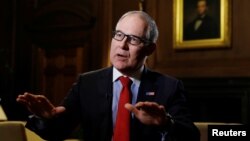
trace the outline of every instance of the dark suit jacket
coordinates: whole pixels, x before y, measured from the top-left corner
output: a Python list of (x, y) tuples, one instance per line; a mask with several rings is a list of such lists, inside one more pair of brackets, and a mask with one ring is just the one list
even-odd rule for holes
[[(80, 75), (78, 81), (74, 84), (67, 97), (64, 99), (63, 104), (66, 108), (66, 112), (53, 119), (47, 120), (39, 120), (35, 118), (29, 120), (26, 126), (27, 127), (34, 131), (42, 137), (51, 140), (60, 140), (68, 136), (70, 132), (74, 129), (77, 124), (81, 123), (83, 132), (84, 141), (111, 141), (113, 129), (112, 120), (112, 67), (91, 72)], [(142, 75), (141, 84), (139, 90), (137, 101), (153, 101), (158, 103), (164, 105), (168, 112), (172, 115), (175, 122), (174, 124), (167, 127), (156, 127), (143, 125), (136, 118), (132, 118), (131, 125), (131, 141), (161, 141), (161, 134), (167, 131), (167, 140), (182, 141), (186, 140), (193, 141), (199, 141), (199, 133), (197, 129), (190, 120), (188, 111), (186, 107), (186, 97), (184, 93), (183, 87), (181, 82), (173, 78), (145, 69)], [(155, 92), (155, 95), (146, 95), (146, 92)]]
[[(196, 19), (195, 19), (185, 27), (184, 34), (184, 40), (189, 40), (206, 39), (219, 38), (220, 36), (220, 30), (219, 26), (210, 16), (206, 15), (202, 18), (197, 17)], [(201, 26), (196, 30), (194, 29), (195, 25), (195, 24), (197, 20), (201, 20), (202, 22)]]

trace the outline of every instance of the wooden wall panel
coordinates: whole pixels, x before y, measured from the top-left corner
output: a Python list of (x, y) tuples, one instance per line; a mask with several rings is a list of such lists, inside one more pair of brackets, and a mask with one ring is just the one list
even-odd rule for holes
[(250, 19), (248, 15), (249, 11), (248, 5), (250, 5), (250, 1), (246, 0), (238, 1), (232, 1), (231, 10), (232, 16), (231, 20), (232, 24), (232, 37), (231, 41), (232, 43), (230, 48), (218, 49), (200, 49), (184, 51), (179, 51), (173, 50), (173, 19), (175, 15), (173, 15), (173, 0), (158, 0), (154, 1), (146, 1), (148, 5), (154, 5), (157, 7), (148, 6), (146, 10), (155, 18), (159, 28), (160, 34), (158, 44), (157, 52), (155, 53), (155, 57), (151, 57), (149, 61), (149, 66), (161, 72), (179, 77), (229, 77), (227, 76), (235, 77), (239, 77), (250, 76), (250, 47), (250, 34), (249, 29)]
[[(38, 32), (34, 34), (36, 35), (45, 37), (45, 42), (39, 38), (40, 42), (35, 41), (37, 48), (41, 47), (44, 49), (39, 49), (38, 52), (40, 59), (41, 71), (36, 73), (39, 74), (37, 79), (42, 81), (38, 83), (41, 93), (48, 97), (53, 103), (58, 104), (60, 103), (70, 89), (72, 85), (76, 80), (77, 76), (81, 73), (100, 68), (103, 66), (107, 66), (109, 46), (109, 41), (111, 40), (112, 14), (112, 4), (111, 0), (107, 1), (102, 0), (88, 1), (88, 5), (84, 5), (81, 1), (75, 0), (70, 7), (79, 7), (83, 6), (89, 10), (87, 16), (92, 16), (95, 22), (92, 26), (85, 26), (84, 22), (88, 23), (89, 20), (85, 20), (86, 17), (81, 17), (82, 9), (65, 9), (65, 4), (57, 7), (56, 5), (52, 3), (54, 7), (50, 7), (50, 10), (44, 9), (45, 12), (47, 10), (46, 16), (51, 17), (50, 11), (54, 11), (63, 7), (63, 11), (61, 11), (60, 15), (53, 15), (58, 20), (48, 20), (45, 25), (40, 23), (38, 27), (42, 33)], [(68, 14), (73, 20), (65, 19)], [(68, 26), (73, 26), (66, 31), (64, 27), (68, 27)], [(74, 14), (72, 16), (72, 10), (74, 10)], [(69, 34), (70, 29), (74, 29)], [(51, 35), (51, 31), (56, 33)], [(50, 31), (43, 30), (44, 28)], [(64, 1), (67, 3), (70, 1)], [(77, 15), (78, 12), (80, 15)], [(57, 2), (61, 1), (54, 1)], [(50, 36), (43, 36), (48, 35)]]
[(41, 71), (37, 71), (37, 75), (39, 82), (36, 84), (39, 85), (39, 86), (36, 92), (37, 93), (43, 94), (47, 97), (55, 104), (60, 104), (60, 103), (66, 95), (67, 93), (70, 89), (72, 85), (77, 79), (77, 77), (80, 73), (85, 72), (88, 70), (88, 62), (87, 64), (88, 56), (88, 45), (84, 46), (75, 48), (61, 49), (52, 49), (48, 50), (38, 49), (40, 61), (40, 67)]

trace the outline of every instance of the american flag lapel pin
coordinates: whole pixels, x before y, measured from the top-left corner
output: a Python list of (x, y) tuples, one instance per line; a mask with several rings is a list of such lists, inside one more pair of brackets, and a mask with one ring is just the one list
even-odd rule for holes
[(155, 94), (155, 92), (146, 92), (146, 95), (149, 96), (154, 96)]

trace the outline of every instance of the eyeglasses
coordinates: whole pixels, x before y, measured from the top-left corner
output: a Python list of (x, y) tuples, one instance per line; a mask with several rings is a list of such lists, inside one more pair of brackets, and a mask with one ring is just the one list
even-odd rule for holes
[(140, 37), (133, 35), (129, 35), (122, 33), (124, 32), (118, 31), (114, 31), (113, 34), (113, 39), (117, 40), (118, 41), (122, 41), (125, 37), (126, 35), (128, 43), (132, 45), (138, 45), (142, 43), (146, 44), (147, 45), (151, 42), (146, 39), (144, 39)]

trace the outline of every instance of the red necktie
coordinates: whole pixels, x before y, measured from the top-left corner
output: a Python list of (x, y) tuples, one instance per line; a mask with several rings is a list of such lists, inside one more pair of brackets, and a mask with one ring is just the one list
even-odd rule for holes
[(113, 141), (129, 141), (130, 139), (130, 112), (126, 109), (125, 109), (124, 105), (127, 103), (131, 103), (131, 92), (130, 87), (132, 83), (132, 81), (127, 77), (120, 77), (119, 79), (123, 86), (120, 96), (118, 105), (118, 109), (116, 121), (114, 132), (114, 136)]

